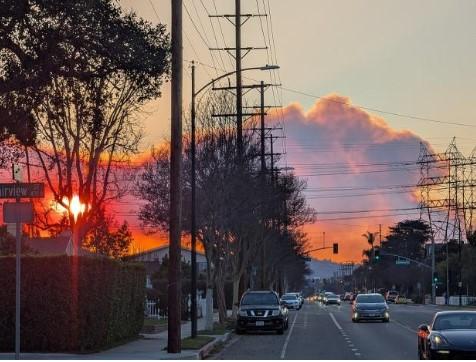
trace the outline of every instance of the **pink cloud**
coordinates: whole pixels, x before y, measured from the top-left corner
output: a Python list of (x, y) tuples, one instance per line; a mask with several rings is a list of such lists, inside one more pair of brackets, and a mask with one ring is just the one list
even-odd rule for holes
[[(269, 121), (275, 124), (284, 119), (286, 135), (288, 165), (295, 168), (295, 173), (308, 180), (308, 189), (306, 194), (310, 203), (318, 212), (318, 219), (316, 224), (309, 228), (312, 232), (311, 239), (315, 240), (324, 230), (329, 239), (341, 242), (342, 253), (337, 259), (344, 260), (361, 260), (361, 250), (366, 246), (361, 234), (367, 231), (378, 231), (379, 224), (388, 225), (406, 218), (418, 218), (417, 212), (396, 210), (418, 207), (418, 201), (415, 197), (415, 188), (420, 176), (419, 168), (416, 163), (419, 154), (420, 142), (427, 144), (422, 138), (408, 130), (398, 130), (389, 126), (385, 119), (354, 106), (349, 98), (334, 93), (318, 100), (307, 112), (297, 102), (274, 112)], [(330, 214), (329, 211), (358, 211), (360, 210), (391, 210), (372, 213)], [(329, 254), (316, 254), (317, 256), (332, 256)], [(404, 213), (409, 215), (386, 216)], [(354, 227), (342, 227), (346, 223)]]

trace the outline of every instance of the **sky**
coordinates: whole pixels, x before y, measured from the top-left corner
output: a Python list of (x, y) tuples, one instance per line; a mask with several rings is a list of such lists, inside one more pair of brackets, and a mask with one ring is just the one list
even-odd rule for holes
[[(267, 91), (267, 104), (283, 106), (268, 118), (268, 122), (284, 128), (285, 139), (277, 143), (278, 152), (285, 152), (280, 165), (293, 167), (296, 174), (308, 181), (306, 196), (318, 214), (317, 223), (306, 228), (313, 248), (339, 241), (340, 253), (336, 256), (327, 250), (315, 252), (312, 256), (340, 261), (352, 260), (359, 261), (366, 243), (362, 235), (365, 231), (377, 232), (381, 226), (384, 237), (389, 225), (409, 217), (418, 217), (416, 190), (412, 186), (419, 181), (419, 168), (414, 163), (418, 157), (421, 141), (437, 152), (443, 152), (454, 136), (463, 154), (469, 154), (476, 144), (475, 72), (476, 56), (476, 25), (472, 15), (476, 10), (476, 2), (468, 0), (453, 1), (323, 0), (242, 0), (242, 13), (268, 13), (267, 17), (253, 17), (243, 27), (243, 46), (269, 46), (269, 50), (254, 50), (244, 60), (244, 67), (279, 63), (280, 71), (269, 74), (248, 72), (244, 82), (263, 80), (283, 85)], [(184, 26), (185, 90), (190, 89), (189, 60), (198, 61), (197, 84), (203, 84), (233, 67), (233, 60), (223, 52), (209, 51), (209, 47), (234, 46), (233, 26), (225, 20), (207, 16), (234, 13), (234, 0), (184, 0)], [(169, 135), (169, 101), (167, 89), (162, 100), (151, 105), (152, 111), (144, 123), (150, 137), (144, 141), (148, 146)], [(123, 9), (131, 9), (153, 23), (170, 21), (170, 1), (154, 0), (120, 0)], [(251, 104), (257, 103), (258, 94), (249, 93), (246, 99)], [(358, 213), (369, 209), (382, 211)]]
[[(242, 0), (242, 13), (267, 13), (267, 17), (253, 17), (243, 25), (243, 46), (268, 46), (268, 50), (254, 50), (244, 58), (243, 67), (279, 64), (279, 71), (267, 72), (254, 71), (245, 73), (244, 83), (251, 83), (261, 80), (282, 85), (267, 90), (266, 103), (282, 107), (274, 110), (267, 119), (268, 124), (283, 127), (275, 134), (287, 137), (276, 142), (276, 151), (284, 153), (279, 165), (294, 168), (295, 174), (307, 180), (306, 197), (318, 214), (317, 222), (307, 227), (312, 247), (322, 246), (325, 232), (326, 243), (339, 242), (340, 254), (334, 257), (331, 251), (315, 252), (312, 256), (340, 261), (360, 261), (366, 244), (362, 234), (367, 231), (376, 232), (381, 225), (384, 237), (389, 225), (408, 217), (418, 217), (414, 185), (418, 182), (419, 170), (414, 163), (418, 157), (421, 141), (437, 152), (443, 152), (454, 136), (463, 154), (469, 154), (476, 144), (476, 86), (476, 46), (475, 0), (346, 0)], [(207, 16), (234, 13), (234, 0), (184, 0), (184, 105), (190, 102), (190, 61), (197, 61), (197, 87), (233, 68), (233, 60), (227, 53), (207, 49), (234, 46), (233, 27), (228, 21)], [(146, 136), (141, 146), (144, 152), (168, 138), (170, 127), (170, 91), (168, 83), (164, 88), (162, 98), (146, 105), (142, 118)], [(150, 22), (170, 24), (170, 0), (116, 0), (125, 11), (133, 11)], [(164, 236), (146, 236), (140, 233), (138, 221), (132, 217), (131, 223), (136, 228), (137, 248), (150, 248), (164, 242)], [(124, 214), (131, 218), (138, 206), (132, 199), (120, 203)], [(247, 104), (258, 104), (258, 93), (249, 92), (245, 98)]]

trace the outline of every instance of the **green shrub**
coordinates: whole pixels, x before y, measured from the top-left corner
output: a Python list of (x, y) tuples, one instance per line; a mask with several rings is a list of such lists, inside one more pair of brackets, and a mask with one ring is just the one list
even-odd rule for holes
[[(65, 256), (53, 257), (22, 257), (21, 316), (21, 351), (26, 352), (85, 352), (99, 350), (137, 336), (143, 326), (145, 290), (145, 271), (141, 265), (124, 263), (106, 258), (82, 257), (77, 258), (78, 266), (78, 274), (77, 303), (74, 303), (72, 274), (73, 258)], [(11, 257), (0, 257), (0, 352), (14, 351), (15, 294), (15, 259)]]

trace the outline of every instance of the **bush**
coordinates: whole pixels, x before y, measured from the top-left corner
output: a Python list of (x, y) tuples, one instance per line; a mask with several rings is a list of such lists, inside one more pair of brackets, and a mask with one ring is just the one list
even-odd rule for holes
[[(145, 272), (142, 266), (135, 264), (128, 264), (106, 258), (78, 257), (78, 302), (74, 303), (72, 273), (73, 258), (64, 256), (50, 257), (22, 257), (21, 314), (21, 352), (86, 352), (100, 350), (136, 336), (142, 328), (144, 316), (145, 282)], [(0, 352), (14, 351), (15, 293), (15, 257), (0, 257), (0, 266)]]

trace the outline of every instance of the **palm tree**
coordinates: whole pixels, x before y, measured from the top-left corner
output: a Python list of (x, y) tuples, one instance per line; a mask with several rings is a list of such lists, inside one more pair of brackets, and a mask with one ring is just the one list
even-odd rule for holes
[(371, 247), (371, 249), (373, 249), (376, 238), (376, 233), (372, 233), (368, 231), (364, 234), (361, 235), (367, 240), (367, 241)]

